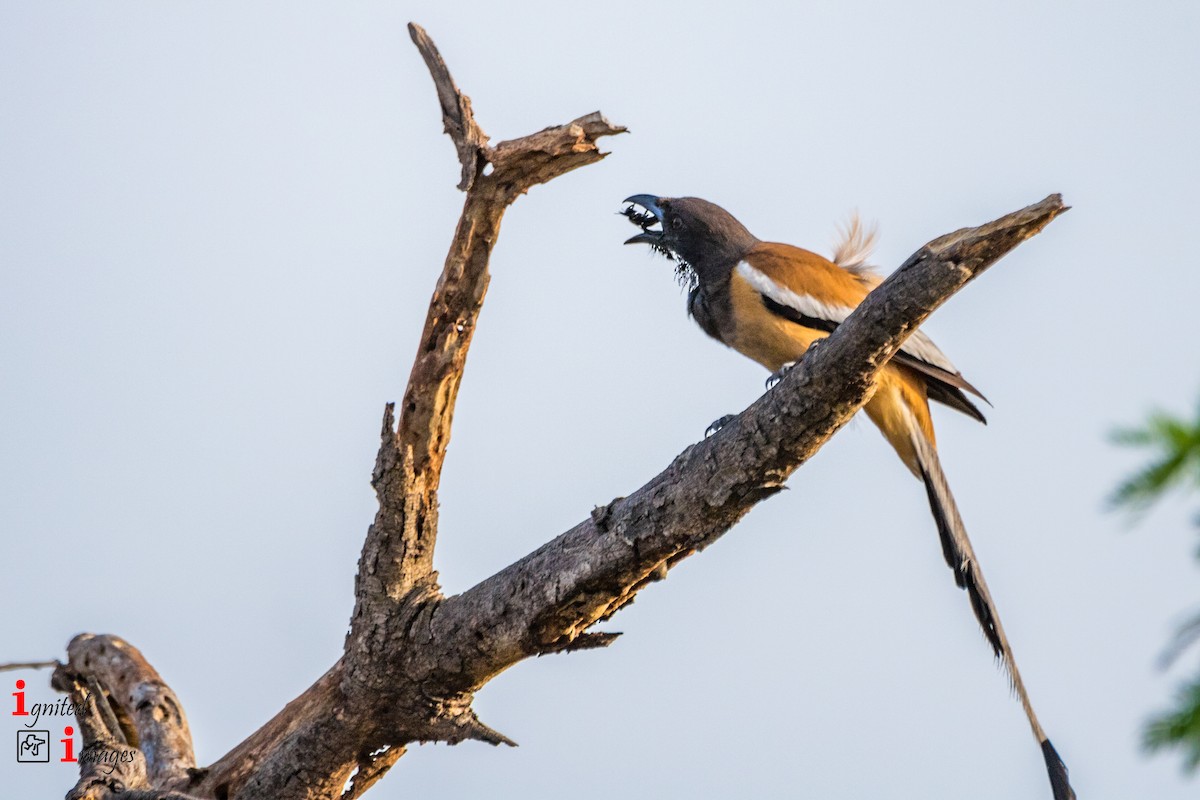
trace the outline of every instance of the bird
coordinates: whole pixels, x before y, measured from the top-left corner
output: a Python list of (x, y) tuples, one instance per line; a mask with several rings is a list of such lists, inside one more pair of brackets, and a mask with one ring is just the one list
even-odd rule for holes
[[(677, 275), (687, 290), (687, 312), (706, 334), (770, 370), (768, 389), (817, 342), (831, 334), (882, 279), (867, 263), (876, 236), (854, 217), (831, 259), (793, 245), (760, 240), (724, 208), (700, 198), (639, 194), (626, 198), (623, 214), (641, 230), (624, 244), (645, 244), (675, 262)], [(958, 586), (965, 590), (985, 637), (1009, 679), (1041, 749), (1055, 800), (1075, 800), (1065, 765), (1038, 720), (939, 459), (929, 402), (933, 400), (986, 424), (984, 415), (967, 394), (988, 402), (923, 331), (915, 330), (878, 375), (876, 391), (863, 408), (905, 465), (924, 485), (944, 555)], [(718, 428), (728, 417), (709, 427)]]

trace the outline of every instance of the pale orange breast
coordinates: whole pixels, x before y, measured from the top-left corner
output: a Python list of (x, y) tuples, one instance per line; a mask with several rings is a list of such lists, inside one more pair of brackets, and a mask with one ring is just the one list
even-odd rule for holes
[(797, 361), (813, 341), (828, 335), (824, 332), (808, 328), (779, 317), (767, 309), (760, 294), (735, 269), (730, 283), (730, 301), (733, 308), (732, 323), (733, 329), (723, 333), (722, 339), (730, 346), (773, 372), (789, 362)]

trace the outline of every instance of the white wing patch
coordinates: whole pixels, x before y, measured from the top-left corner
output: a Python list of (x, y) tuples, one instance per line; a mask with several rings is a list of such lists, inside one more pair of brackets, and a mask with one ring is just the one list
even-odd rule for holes
[(960, 374), (958, 369), (952, 363), (932, 341), (927, 335), (918, 329), (912, 333), (900, 349), (920, 360), (956, 375)]
[[(805, 316), (841, 324), (854, 309), (843, 305), (828, 304), (810, 295), (797, 293), (778, 284), (764, 273), (744, 261), (738, 264), (737, 271), (755, 290), (779, 304), (791, 308)], [(953, 374), (959, 374), (957, 369), (925, 333), (918, 330), (912, 333), (900, 349), (911, 356)]]
[(854, 309), (850, 307), (828, 304), (808, 294), (799, 294), (778, 284), (765, 274), (744, 261), (738, 264), (737, 271), (755, 290), (777, 303), (791, 308), (805, 316), (828, 321), (839, 324), (845, 320)]

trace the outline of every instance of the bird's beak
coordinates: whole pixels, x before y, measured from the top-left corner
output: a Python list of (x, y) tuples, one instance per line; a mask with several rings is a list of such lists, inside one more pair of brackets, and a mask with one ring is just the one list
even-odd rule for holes
[[(649, 194), (638, 194), (627, 198), (622, 202), (630, 204), (622, 213), (634, 224), (642, 228), (642, 232), (626, 240), (624, 244), (642, 243), (659, 244), (663, 236), (662, 226), (663, 220), (663, 211), (659, 204), (659, 198)], [(646, 213), (637, 212), (635, 205), (645, 209)], [(657, 230), (650, 229), (654, 224), (659, 226)]]

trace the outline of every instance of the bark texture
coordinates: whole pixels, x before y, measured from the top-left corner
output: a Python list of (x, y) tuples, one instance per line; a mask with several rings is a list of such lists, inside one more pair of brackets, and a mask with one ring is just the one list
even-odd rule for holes
[[(462, 164), (463, 211), (435, 290), (399, 412), (390, 403), (384, 411), (373, 483), (380, 503), (359, 560), (353, 611), (343, 654), (312, 686), (216, 763), (197, 769), (181, 703), (137, 650), (116, 636), (84, 634), (72, 641), (52, 680), (78, 702), (85, 748), (101, 766), (84, 763), (70, 798), (209, 798), (223, 800), (359, 797), (394, 765), (410, 742), (475, 740), (512, 745), (511, 739), (481, 723), (471, 708), (473, 693), (506, 668), (530, 656), (610, 645), (619, 634), (589, 630), (628, 603), (645, 584), (665, 578), (671, 567), (728, 531), (755, 504), (775, 493), (870, 397), (878, 370), (927, 316), (962, 286), (1066, 209), (1057, 195), (980, 227), (964, 229), (935, 240), (914, 254), (785, 379), (715, 435), (689, 447), (639, 490), (597, 508), (571, 529), (459, 596), (443, 597), (432, 564), (437, 532), (437, 492), (465, 361), (488, 284), (488, 264), (506, 207), (530, 188), (605, 157), (596, 140), (625, 131), (596, 113), (493, 147), (473, 116), (469, 99), (458, 90), (432, 40), (415, 24), (409, 30), (433, 77), (445, 124)], [(114, 758), (120, 768), (104, 772)]]

